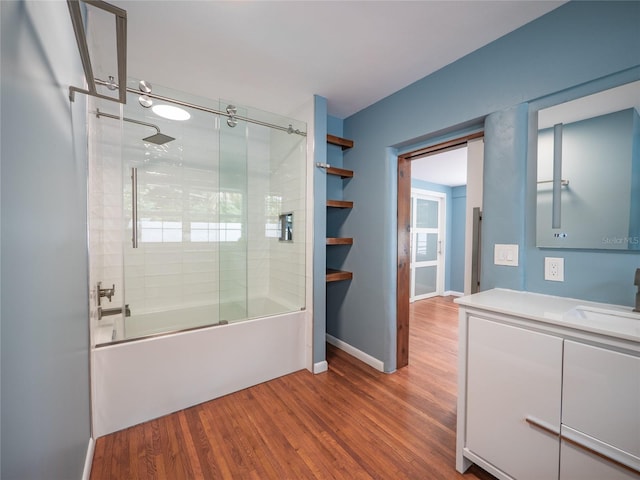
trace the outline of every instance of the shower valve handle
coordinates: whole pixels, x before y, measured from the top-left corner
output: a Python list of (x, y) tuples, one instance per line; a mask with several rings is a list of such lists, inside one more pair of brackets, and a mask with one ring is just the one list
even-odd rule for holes
[(97, 286), (98, 298), (98, 307), (100, 304), (100, 298), (104, 297), (108, 298), (109, 302), (111, 302), (113, 295), (114, 297), (115, 291), (115, 284), (113, 284), (111, 288), (104, 288), (106, 289), (101, 288), (101, 282), (98, 282)]

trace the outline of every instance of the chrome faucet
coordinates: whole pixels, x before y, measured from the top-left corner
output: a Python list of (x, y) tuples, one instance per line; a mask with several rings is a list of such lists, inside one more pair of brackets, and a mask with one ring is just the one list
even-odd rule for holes
[(634, 285), (638, 287), (638, 291), (636, 295), (635, 307), (633, 311), (638, 312), (640, 312), (640, 268), (637, 268), (635, 274)]
[[(120, 314), (123, 312), (123, 308), (121, 307), (116, 308), (104, 309), (100, 306), (98, 308), (98, 319), (100, 320), (102, 317)], [(128, 303), (124, 307), (126, 317), (130, 317), (131, 313)]]
[(110, 303), (112, 298), (115, 294), (115, 284), (114, 286), (113, 284), (111, 288), (102, 288), (102, 283), (98, 281), (97, 286), (97, 303), (99, 307), (101, 304), (100, 298), (104, 297), (108, 298), (108, 299)]

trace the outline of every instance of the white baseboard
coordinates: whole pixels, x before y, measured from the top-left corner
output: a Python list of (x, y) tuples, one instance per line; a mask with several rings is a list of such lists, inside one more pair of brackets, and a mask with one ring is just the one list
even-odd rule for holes
[(90, 478), (91, 470), (95, 447), (95, 441), (91, 436), (88, 445), (87, 450), (84, 467), (83, 471), (82, 480), (89, 480)]
[(326, 341), (332, 345), (342, 350), (358, 359), (377, 370), (384, 373), (384, 363), (381, 361), (352, 346), (347, 343), (328, 334), (326, 334)]
[(463, 292), (451, 291), (447, 291), (442, 295), (447, 296), (454, 296), (459, 297), (464, 295), (464, 293)]
[(327, 361), (320, 361), (322, 362), (318, 362), (313, 365), (313, 373), (316, 374), (322, 373), (327, 371), (328, 369), (328, 365)]

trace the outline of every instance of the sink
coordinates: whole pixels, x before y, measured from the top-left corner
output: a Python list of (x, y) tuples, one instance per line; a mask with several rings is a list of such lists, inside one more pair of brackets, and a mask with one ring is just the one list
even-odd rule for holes
[(587, 321), (600, 322), (625, 322), (631, 320), (635, 320), (640, 321), (640, 313), (632, 311), (631, 306), (627, 311), (621, 307), (616, 309), (610, 309), (587, 306), (578, 306), (565, 313), (565, 318), (582, 319)]

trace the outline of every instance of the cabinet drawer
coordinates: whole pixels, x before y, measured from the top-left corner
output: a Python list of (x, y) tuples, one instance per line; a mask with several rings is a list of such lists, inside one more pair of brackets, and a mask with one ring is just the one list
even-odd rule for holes
[(561, 445), (560, 480), (638, 480), (640, 477), (631, 471), (603, 459), (597, 455), (588, 452), (562, 440)]
[(640, 459), (640, 358), (630, 355), (566, 340), (564, 348), (562, 423), (632, 455)]
[[(557, 480), (559, 458), (558, 437), (560, 426), (561, 367), (562, 363), (562, 338), (555, 337), (475, 317), (470, 317), (468, 331), (467, 370), (467, 397), (466, 448), (513, 478), (520, 480)], [(548, 426), (550, 432), (532, 425), (528, 420), (534, 420), (539, 425)]]

